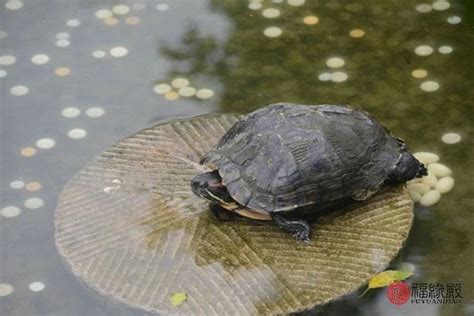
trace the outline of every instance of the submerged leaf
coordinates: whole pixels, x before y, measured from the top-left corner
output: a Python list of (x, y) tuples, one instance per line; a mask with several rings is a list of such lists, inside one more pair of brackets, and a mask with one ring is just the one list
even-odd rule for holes
[(371, 278), (369, 282), (368, 287), (360, 296), (360, 297), (364, 295), (369, 289), (384, 287), (389, 286), (390, 284), (404, 280), (411, 276), (413, 274), (412, 272), (404, 271), (391, 270), (387, 270), (377, 274)]
[(179, 306), (186, 301), (187, 297), (187, 294), (183, 292), (177, 292), (179, 293), (174, 293), (171, 297), (171, 304), (175, 307)]

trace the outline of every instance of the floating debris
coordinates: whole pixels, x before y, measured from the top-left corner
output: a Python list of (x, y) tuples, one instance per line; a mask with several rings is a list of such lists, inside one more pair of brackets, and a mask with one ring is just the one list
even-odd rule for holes
[(455, 133), (447, 133), (443, 135), (442, 135), (441, 139), (444, 143), (449, 144), (455, 144), (461, 141), (461, 137), (459, 134)]
[(183, 292), (178, 292), (180, 293), (174, 293), (171, 297), (171, 303), (173, 307), (175, 307), (179, 306), (185, 302), (187, 298), (187, 294)]

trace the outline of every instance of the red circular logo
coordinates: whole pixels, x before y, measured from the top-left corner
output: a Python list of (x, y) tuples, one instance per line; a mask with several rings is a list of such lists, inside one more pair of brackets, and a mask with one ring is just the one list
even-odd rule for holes
[(397, 282), (388, 286), (386, 294), (389, 300), (392, 304), (400, 305), (406, 303), (410, 296), (410, 289), (408, 285), (404, 282)]

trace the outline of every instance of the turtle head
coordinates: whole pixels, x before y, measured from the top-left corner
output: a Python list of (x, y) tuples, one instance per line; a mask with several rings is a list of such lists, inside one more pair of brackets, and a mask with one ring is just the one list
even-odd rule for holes
[(223, 185), (222, 180), (217, 170), (200, 174), (196, 175), (191, 181), (191, 186), (193, 193), (202, 198), (213, 202), (222, 203), (228, 203), (233, 201), (228, 192), (225, 186)]

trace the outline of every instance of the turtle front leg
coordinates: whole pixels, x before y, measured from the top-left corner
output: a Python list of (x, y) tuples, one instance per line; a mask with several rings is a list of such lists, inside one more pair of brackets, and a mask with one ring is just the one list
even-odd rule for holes
[(210, 209), (213, 214), (221, 221), (230, 221), (235, 220), (237, 216), (235, 213), (228, 210), (222, 207), (220, 204), (216, 203), (211, 203), (210, 205)]
[(275, 212), (270, 213), (272, 218), (281, 229), (285, 230), (291, 234), (296, 240), (307, 242), (310, 240), (311, 227), (307, 221), (303, 219), (293, 218), (288, 218), (283, 215), (279, 214)]

